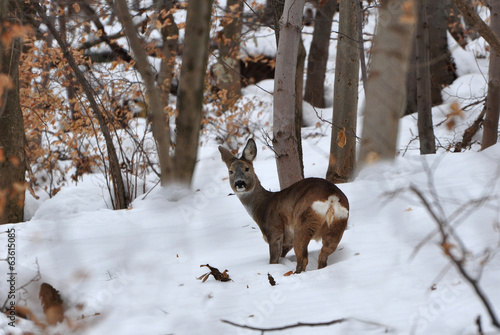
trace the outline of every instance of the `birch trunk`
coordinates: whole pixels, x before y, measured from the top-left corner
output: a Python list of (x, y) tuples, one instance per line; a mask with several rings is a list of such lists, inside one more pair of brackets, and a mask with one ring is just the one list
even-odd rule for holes
[(416, 3), (412, 0), (382, 0), (379, 12), (379, 21), (373, 47), (371, 69), (367, 83), (367, 96), (363, 122), (362, 141), (360, 149), (359, 162), (361, 166), (381, 160), (393, 161), (396, 151), (399, 119), (405, 107), (406, 93), (406, 77), (416, 21)]
[(357, 115), (358, 95), (359, 73), (359, 54), (357, 12), (356, 0), (340, 0), (340, 17), (334, 87), (333, 112), (330, 153), (330, 159), (326, 179), (335, 183), (346, 182), (352, 177), (354, 171), (356, 156), (356, 137)]
[(273, 129), (273, 144), (277, 157), (276, 157), (280, 186), (282, 189), (287, 187), (303, 178), (298, 147), (298, 141), (295, 122), (296, 110), (296, 88), (297, 56), (301, 34), (303, 11), (305, 0), (286, 0), (284, 6), (283, 14), (280, 20), (279, 38), (276, 64), (274, 98)]

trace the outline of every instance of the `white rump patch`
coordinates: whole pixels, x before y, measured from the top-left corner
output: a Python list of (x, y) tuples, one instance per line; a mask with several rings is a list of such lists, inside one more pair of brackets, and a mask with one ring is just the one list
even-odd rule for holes
[(335, 219), (348, 219), (349, 210), (340, 204), (339, 199), (336, 195), (330, 195), (326, 201), (316, 201), (312, 203), (311, 208), (317, 213), (322, 216), (324, 216), (329, 226)]

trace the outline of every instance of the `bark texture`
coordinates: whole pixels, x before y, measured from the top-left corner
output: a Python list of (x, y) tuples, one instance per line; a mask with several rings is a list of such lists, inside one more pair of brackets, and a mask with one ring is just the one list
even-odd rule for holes
[(417, 85), (416, 89), (417, 93), (418, 129), (420, 148), (420, 154), (431, 154), (436, 152), (434, 131), (433, 127), (432, 116), (431, 86), (430, 61), (429, 29), (427, 11), (427, 0), (418, 0), (419, 4), (418, 22), (416, 36), (416, 61)]
[(358, 95), (359, 73), (359, 53), (357, 15), (357, 11), (356, 0), (340, 0), (340, 16), (334, 87), (332, 130), (329, 165), (327, 172), (326, 179), (335, 183), (347, 182), (352, 176), (354, 171), (356, 156), (356, 137), (357, 115)]
[(192, 0), (188, 1), (184, 46), (177, 99), (178, 116), (176, 120), (177, 134), (174, 161), (174, 181), (181, 184), (190, 185), (196, 164), (199, 139), (199, 134), (201, 127), (203, 103), (204, 81), (207, 66), (209, 45), (209, 35), (211, 20), (212, 0)]
[(287, 187), (303, 178), (298, 147), (298, 141), (296, 127), (296, 86), (297, 64), (297, 54), (299, 49), (300, 37), (302, 22), (302, 13), (305, 0), (286, 0), (284, 6), (283, 14), (280, 20), (279, 38), (276, 65), (274, 96), (273, 131), (273, 144), (277, 157), (277, 164), (280, 186), (282, 189)]
[(315, 22), (312, 41), (310, 46), (307, 69), (307, 73), (304, 96), (304, 100), (316, 107), (325, 108), (324, 87), (329, 50), (330, 40), (333, 18), (336, 11), (337, 4), (337, 0), (328, 0), (320, 3), (315, 18)]
[(20, 222), (24, 220), (25, 176), (26, 159), (25, 154), (25, 140), (23, 118), (19, 98), (19, 65), (22, 43), (19, 37), (9, 41), (4, 38), (14, 24), (21, 25), (23, 13), (16, 5), (14, 1), (0, 0), (0, 52), (0, 224)]
[[(498, 139), (498, 131), (500, 107), (500, 54), (496, 53), (492, 51), (490, 54), (488, 91), (486, 102), (486, 113), (483, 125), (483, 133), (481, 149), (485, 149), (497, 143)], [(491, 19), (491, 30), (500, 36), (500, 1), (490, 1)]]

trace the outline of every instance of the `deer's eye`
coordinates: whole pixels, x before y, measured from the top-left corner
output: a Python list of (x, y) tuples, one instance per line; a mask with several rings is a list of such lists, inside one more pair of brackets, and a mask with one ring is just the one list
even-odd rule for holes
[(248, 172), (249, 170), (249, 168), (247, 166), (245, 169), (245, 172)]
[(234, 173), (233, 170), (229, 170), (229, 174), (233, 174)]

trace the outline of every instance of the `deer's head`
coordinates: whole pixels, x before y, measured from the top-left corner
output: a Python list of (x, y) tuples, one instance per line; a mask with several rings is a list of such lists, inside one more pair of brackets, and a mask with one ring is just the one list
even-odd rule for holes
[(257, 153), (257, 149), (255, 141), (253, 139), (249, 139), (243, 151), (242, 155), (239, 159), (232, 155), (230, 151), (219, 145), (219, 150), (221, 154), (221, 158), (226, 164), (228, 168), (230, 185), (235, 194), (243, 194), (252, 191), (259, 182), (254, 170), (252, 162), (255, 158)]

